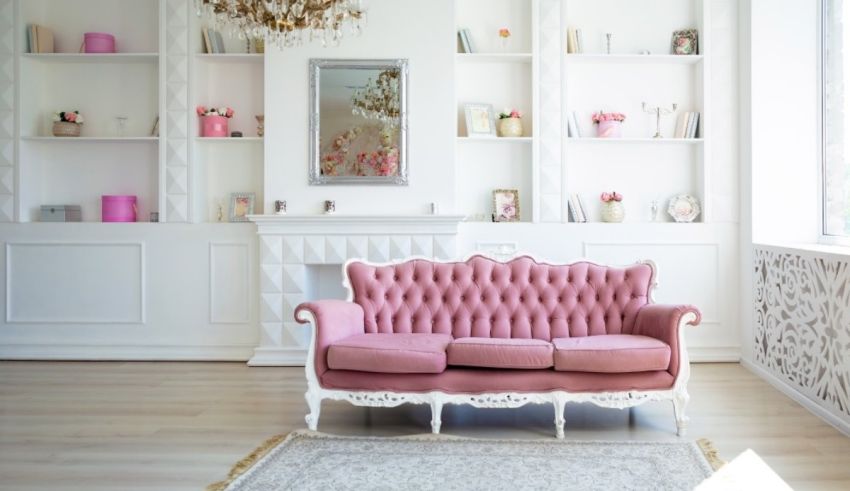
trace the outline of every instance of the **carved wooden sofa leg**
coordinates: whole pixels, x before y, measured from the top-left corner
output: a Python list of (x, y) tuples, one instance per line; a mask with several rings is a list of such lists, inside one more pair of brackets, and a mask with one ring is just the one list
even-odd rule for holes
[(321, 410), (321, 403), (322, 399), (318, 392), (313, 390), (308, 390), (305, 394), (305, 398), (307, 402), (310, 412), (306, 415), (305, 420), (310, 430), (316, 431), (317, 429), (319, 419)]
[(430, 404), (432, 413), (432, 417), (431, 424), (433, 434), (439, 434), (441, 426), (441, 415), (443, 406), (443, 402), (441, 398), (439, 393), (434, 393), (431, 400)]
[(553, 398), (553, 404), (555, 413), (555, 417), (554, 421), (556, 429), (556, 438), (563, 439), (565, 435), (564, 434), (565, 417), (564, 416), (566, 400), (563, 396), (556, 394)]
[(690, 398), (688, 392), (684, 388), (679, 390), (674, 391), (673, 396), (674, 415), (676, 422), (678, 436), (685, 436), (689, 419), (685, 414), (685, 410)]

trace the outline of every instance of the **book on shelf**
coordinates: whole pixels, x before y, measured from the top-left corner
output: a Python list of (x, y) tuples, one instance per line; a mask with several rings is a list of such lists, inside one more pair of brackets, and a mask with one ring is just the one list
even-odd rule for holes
[(587, 217), (582, 204), (580, 196), (576, 193), (572, 193), (569, 197), (568, 206), (568, 211), (571, 218), (573, 222), (578, 223), (587, 223)]
[(214, 34), (216, 53), (222, 53), (220, 54), (226, 53), (225, 47), (222, 35), (219, 31), (212, 31), (213, 36)]
[(468, 28), (461, 29), (461, 34), (466, 46), (466, 53), (475, 53), (476, 51), (473, 43), (471, 34)]
[(574, 138), (581, 138), (581, 133), (576, 113), (575, 111), (570, 111), (567, 116), (568, 126), (568, 136)]
[(576, 29), (575, 32), (577, 53), (581, 54), (582, 52), (583, 54), (583, 44), (582, 33), (581, 29)]
[(223, 38), (220, 32), (209, 28), (203, 28), (202, 32), (204, 47), (207, 54), (221, 54), (226, 53)]
[(582, 223), (587, 223), (588, 221), (586, 209), (586, 207), (583, 201), (583, 199), (580, 194), (575, 194), (575, 195), (577, 199), (579, 210), (582, 217)]
[(700, 116), (700, 112), (693, 112), (692, 115), (692, 123), (688, 137), (689, 138), (696, 138), (698, 133)]
[(700, 112), (683, 112), (680, 116), (675, 129), (674, 138), (680, 138), (689, 139), (697, 137)]
[(576, 30), (573, 28), (568, 28), (567, 35), (567, 54), (574, 54), (578, 53), (577, 48), (577, 43)]
[(458, 34), (459, 46), (462, 53), (472, 53), (471, 48), (469, 44), (468, 29), (459, 29)]
[(202, 34), (203, 42), (205, 53), (209, 54), (213, 53), (212, 45), (209, 34), (209, 29), (205, 28), (202, 28)]
[(36, 24), (30, 24), (27, 28), (28, 53), (54, 53), (54, 39), (52, 30)]

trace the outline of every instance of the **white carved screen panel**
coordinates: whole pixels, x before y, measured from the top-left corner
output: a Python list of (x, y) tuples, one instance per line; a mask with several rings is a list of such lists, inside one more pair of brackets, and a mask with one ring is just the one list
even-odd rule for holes
[(145, 323), (145, 288), (144, 247), (142, 243), (67, 243), (7, 243), (6, 248), (6, 322), (11, 323), (83, 323), (87, 324), (106, 323)]
[(766, 248), (756, 248), (754, 252), (754, 306), (755, 310), (754, 347), (754, 361), (783, 381), (792, 385), (819, 405), (845, 422), (850, 423), (850, 321), (850, 262), (832, 256), (789, 252)]

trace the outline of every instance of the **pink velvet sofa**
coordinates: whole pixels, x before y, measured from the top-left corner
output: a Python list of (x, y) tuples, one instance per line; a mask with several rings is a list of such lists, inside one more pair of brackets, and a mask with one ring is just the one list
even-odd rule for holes
[(556, 437), (564, 438), (564, 406), (569, 402), (591, 402), (604, 407), (627, 408), (652, 400), (672, 400), (678, 433), (685, 433), (689, 365), (683, 334), (685, 324), (698, 325), (701, 313), (691, 305), (654, 305), (652, 296), (656, 275), (654, 263), (646, 261), (622, 269), (583, 262), (561, 265), (541, 263), (526, 255), (502, 262), (478, 254), (462, 262), (445, 262), (417, 259), (388, 264), (372, 264), (353, 259), (344, 266), (344, 282), (349, 292), (349, 300), (322, 300), (300, 304), (294, 313), (298, 322), (311, 324), (313, 333), (306, 366), (309, 428), (317, 429), (322, 399), (343, 400), (362, 406), (389, 407), (407, 403), (431, 404), (433, 433), (439, 433), (443, 404), (468, 404), (478, 407), (517, 407), (530, 403), (552, 403), (555, 409)]

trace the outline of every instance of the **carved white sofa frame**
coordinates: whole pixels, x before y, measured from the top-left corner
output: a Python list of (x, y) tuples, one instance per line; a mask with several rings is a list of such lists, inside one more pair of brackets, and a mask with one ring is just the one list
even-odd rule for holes
[[(530, 404), (554, 404), (556, 438), (564, 439), (565, 413), (566, 403), (590, 402), (600, 407), (622, 409), (634, 407), (646, 402), (668, 400), (672, 402), (678, 437), (685, 435), (689, 418), (684, 414), (690, 398), (687, 388), (690, 371), (689, 359), (685, 343), (684, 328), (698, 319), (694, 312), (683, 313), (678, 324), (679, 368), (672, 388), (664, 390), (641, 390), (598, 392), (571, 392), (558, 390), (541, 392), (501, 392), (470, 394), (456, 394), (439, 391), (421, 392), (403, 392), (327, 389), (322, 387), (315, 369), (315, 360), (317, 352), (317, 322), (313, 313), (306, 309), (296, 312), (297, 319), (310, 324), (311, 336), (305, 366), (308, 389), (305, 396), (310, 411), (305, 418), (309, 430), (317, 430), (322, 400), (346, 401), (356, 406), (371, 407), (395, 407), (405, 403), (430, 405), (432, 414), (431, 427), (434, 434), (440, 433), (442, 408), (446, 404), (465, 404), (478, 408), (515, 408)], [(342, 267), (343, 286), (348, 290), (347, 301), (353, 302), (354, 294), (347, 273), (349, 263), (358, 262), (378, 267), (394, 265), (417, 259), (439, 263), (463, 262), (474, 256), (483, 256), (503, 263), (511, 259), (497, 258), (482, 252), (475, 252), (463, 259), (446, 261), (426, 257), (416, 256), (394, 261), (379, 263), (358, 259), (349, 259)], [(637, 263), (650, 265), (652, 271), (647, 296), (647, 304), (654, 304), (653, 292), (657, 286), (657, 269), (654, 261), (644, 260)], [(604, 266), (593, 261), (582, 259), (563, 264), (570, 265), (583, 262)], [(538, 262), (555, 263), (539, 260), (532, 255), (523, 253), (512, 257), (528, 256)]]

